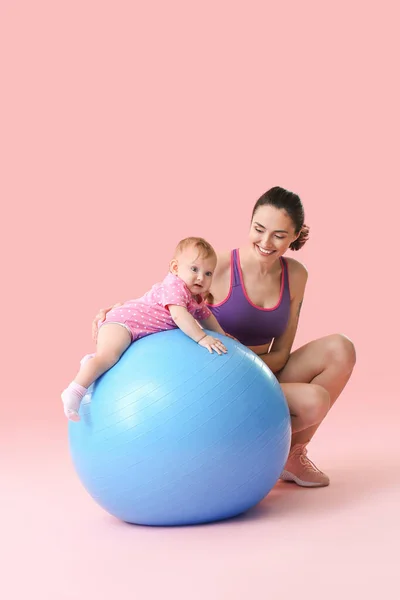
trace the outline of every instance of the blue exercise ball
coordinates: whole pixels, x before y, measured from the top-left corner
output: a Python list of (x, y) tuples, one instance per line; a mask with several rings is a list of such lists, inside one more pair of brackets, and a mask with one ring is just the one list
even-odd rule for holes
[(112, 515), (129, 523), (160, 526), (197, 524), (230, 518), (251, 508), (264, 498), (277, 481), (288, 456), (291, 430), (288, 407), (277, 380), (261, 359), (243, 345), (229, 338), (221, 336), (229, 352), (225, 355), (211, 354), (177, 329), (147, 336), (131, 345), (117, 364), (97, 381), (90, 401), (82, 403), (80, 411), (81, 421), (69, 423), (69, 439), (73, 463), (83, 485), (96, 502)]

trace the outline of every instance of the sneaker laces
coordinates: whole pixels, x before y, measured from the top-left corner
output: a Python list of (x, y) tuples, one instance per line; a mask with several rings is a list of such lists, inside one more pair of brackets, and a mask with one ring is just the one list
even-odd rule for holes
[(306, 444), (300, 444), (302, 445), (298, 445), (298, 449), (295, 445), (295, 448), (293, 452), (293, 454), (298, 454), (300, 462), (304, 467), (310, 471), (321, 473), (321, 472), (312, 461), (308, 458)]

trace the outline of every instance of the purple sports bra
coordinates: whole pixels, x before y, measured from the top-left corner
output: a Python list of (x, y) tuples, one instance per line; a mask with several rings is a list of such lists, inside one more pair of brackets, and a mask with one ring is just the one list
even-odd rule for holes
[(231, 254), (231, 274), (230, 289), (226, 298), (218, 304), (208, 306), (217, 319), (224, 330), (235, 337), (246, 346), (260, 346), (271, 342), (275, 338), (283, 334), (287, 326), (290, 309), (290, 294), (287, 261), (283, 258), (280, 259), (282, 270), (280, 295), (277, 305), (271, 308), (262, 308), (254, 304), (248, 296), (244, 286), (238, 250), (234, 249)]

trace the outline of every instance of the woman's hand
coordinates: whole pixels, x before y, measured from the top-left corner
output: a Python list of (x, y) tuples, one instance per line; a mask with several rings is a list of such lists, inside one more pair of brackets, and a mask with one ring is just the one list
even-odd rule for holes
[(114, 308), (121, 306), (123, 303), (120, 302), (110, 307), (104, 309), (100, 309), (99, 311), (92, 322), (92, 337), (95, 342), (97, 341), (98, 330), (99, 324), (103, 322), (105, 319), (108, 312)]
[(220, 340), (209, 335), (207, 335), (198, 341), (198, 344), (207, 349), (211, 354), (214, 349), (216, 353), (220, 355), (223, 353), (227, 353), (227, 350), (224, 344)]
[(240, 343), (239, 340), (232, 335), (226, 332), (224, 332), (224, 335)]

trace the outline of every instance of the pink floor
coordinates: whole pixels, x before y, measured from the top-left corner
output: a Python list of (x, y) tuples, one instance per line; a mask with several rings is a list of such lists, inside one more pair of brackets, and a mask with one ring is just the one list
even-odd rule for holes
[(205, 526), (177, 528), (149, 528), (124, 524), (108, 515), (94, 503), (81, 486), (69, 461), (65, 423), (54, 412), (54, 425), (45, 425), (32, 415), (2, 439), (7, 449), (1, 459), (1, 541), (3, 556), (1, 562), (0, 597), (9, 600), (36, 597), (46, 600), (92, 600), (138, 598), (142, 600), (170, 597), (178, 600), (268, 598), (275, 600), (290, 598), (380, 598), (388, 600), (400, 597), (398, 578), (398, 548), (400, 509), (398, 415), (372, 404), (359, 417), (356, 402), (352, 400), (351, 419), (346, 421), (345, 403), (338, 405), (311, 446), (310, 456), (331, 475), (332, 484), (328, 488), (316, 490), (301, 489), (291, 484), (279, 483), (261, 504), (246, 515), (227, 522)]

